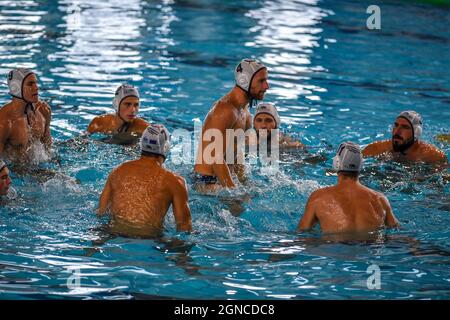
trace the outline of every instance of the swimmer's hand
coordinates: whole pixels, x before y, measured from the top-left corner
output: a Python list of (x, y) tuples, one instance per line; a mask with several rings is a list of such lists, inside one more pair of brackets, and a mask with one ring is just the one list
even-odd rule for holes
[(298, 140), (294, 140), (293, 138), (289, 136), (284, 134), (280, 134), (280, 147), (283, 148), (305, 148), (305, 145), (299, 141)]

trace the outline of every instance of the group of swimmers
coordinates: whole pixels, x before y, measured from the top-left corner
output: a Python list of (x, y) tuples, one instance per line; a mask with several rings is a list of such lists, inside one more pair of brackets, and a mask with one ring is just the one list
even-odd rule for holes
[[(125, 84), (117, 88), (113, 101), (115, 113), (95, 117), (88, 126), (86, 134), (101, 133), (112, 136), (119, 136), (130, 141), (140, 139), (140, 159), (125, 162), (112, 170), (101, 193), (97, 215), (111, 214), (110, 226), (111, 232), (130, 236), (145, 237), (161, 233), (168, 209), (172, 207), (178, 231), (192, 231), (192, 226), (186, 182), (181, 176), (166, 169), (163, 164), (170, 150), (170, 134), (163, 124), (151, 124), (138, 117), (140, 102), (139, 91), (133, 86)], [(362, 185), (358, 178), (363, 166), (363, 158), (379, 156), (395, 160), (447, 165), (447, 156), (436, 147), (421, 140), (423, 124), (421, 116), (415, 111), (403, 111), (395, 118), (391, 140), (373, 142), (363, 149), (351, 142), (342, 142), (333, 160), (333, 166), (337, 173), (338, 179), (337, 185), (320, 189), (312, 193), (307, 202), (304, 213), (298, 225), (298, 231), (310, 230), (318, 222), (323, 233), (370, 231), (385, 227), (395, 227), (399, 224), (385, 195)], [(221, 155), (227, 154), (229, 148), (234, 149), (234, 156), (238, 153), (236, 141), (227, 141), (227, 130), (247, 130), (252, 128), (256, 131), (258, 144), (265, 139), (270, 139), (272, 132), (277, 132), (279, 148), (306, 148), (302, 143), (278, 131), (281, 121), (275, 106), (270, 103), (259, 103), (252, 121), (250, 110), (256, 100), (263, 100), (269, 84), (267, 67), (255, 59), (243, 59), (235, 69), (235, 87), (215, 103), (205, 118), (193, 173), (194, 184), (201, 193), (236, 187), (236, 179), (242, 182), (245, 178), (245, 168), (243, 164), (205, 159), (205, 151), (213, 141), (203, 134), (211, 129), (218, 131), (223, 136)], [(52, 140), (50, 132), (51, 109), (46, 102), (40, 100), (37, 75), (29, 69), (18, 68), (8, 73), (8, 86), (12, 100), (0, 109), (0, 197), (7, 194), (11, 184), (7, 163), (18, 166), (30, 162), (32, 146), (39, 143), (45, 152), (51, 153)]]

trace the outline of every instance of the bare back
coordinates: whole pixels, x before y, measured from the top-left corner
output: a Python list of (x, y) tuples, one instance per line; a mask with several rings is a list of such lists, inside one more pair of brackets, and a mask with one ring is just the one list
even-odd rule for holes
[(113, 170), (109, 177), (100, 199), (99, 211), (102, 215), (108, 210), (112, 215), (111, 226), (113, 232), (135, 236), (152, 236), (162, 233), (164, 220), (168, 209), (172, 204), (178, 231), (189, 231), (191, 227), (190, 211), (187, 202), (187, 191), (184, 180), (180, 177), (149, 160), (141, 158), (141, 159), (126, 162)]
[(111, 199), (111, 210), (115, 224), (123, 224), (138, 225), (147, 228), (161, 228), (166, 213), (171, 203), (171, 194), (167, 192), (165, 175), (167, 174), (163, 168), (157, 167), (149, 167), (144, 164), (139, 164), (139, 160), (135, 160), (124, 164), (115, 170), (111, 177), (111, 186), (112, 190)]
[(303, 230), (309, 229), (317, 222), (321, 225), (321, 230), (325, 233), (357, 232), (372, 231), (379, 229), (385, 226), (396, 226), (398, 223), (393, 215), (388, 201), (382, 194), (372, 190), (362, 185), (358, 182), (349, 184), (345, 184), (325, 188), (318, 190), (313, 193), (308, 201), (303, 218), (300, 222), (298, 229)]
[(384, 226), (386, 214), (382, 204), (380, 195), (366, 187), (360, 185), (356, 188), (346, 189), (335, 186), (328, 188), (327, 192), (324, 192), (321, 200), (316, 202), (316, 215), (320, 222), (322, 231), (325, 232), (336, 232), (359, 231), (373, 230)]

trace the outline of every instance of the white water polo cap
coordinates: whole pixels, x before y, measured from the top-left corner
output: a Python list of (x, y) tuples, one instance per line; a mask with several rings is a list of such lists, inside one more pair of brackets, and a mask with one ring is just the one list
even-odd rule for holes
[(254, 119), (260, 114), (267, 114), (271, 115), (274, 119), (275, 123), (275, 129), (279, 128), (280, 122), (280, 118), (277, 110), (273, 103), (259, 103), (256, 108)]
[(351, 142), (344, 142), (340, 144), (340, 145), (337, 151), (336, 155), (333, 159), (333, 167), (337, 172), (342, 171), (358, 172), (362, 170), (363, 164), (363, 158), (360, 147), (356, 144)]
[(145, 130), (142, 135), (141, 142), (141, 151), (152, 154), (162, 156), (165, 160), (170, 148), (170, 134), (164, 125), (160, 124), (150, 124)]
[(235, 81), (237, 86), (243, 90), (248, 94), (250, 94), (250, 90), (252, 81), (257, 72), (263, 69), (268, 69), (262, 63), (257, 60), (253, 59), (244, 59), (235, 67)]
[(113, 100), (113, 106), (117, 114), (119, 114), (119, 108), (122, 101), (126, 98), (132, 96), (137, 98), (140, 99), (138, 90), (133, 86), (128, 84), (121, 84), (123, 85), (119, 86), (115, 93), (115, 96)]
[(8, 79), (7, 83), (9, 88), (9, 94), (14, 97), (20, 99), (24, 99), (23, 96), (23, 87), (25, 80), (29, 75), (33, 74), (35, 73), (31, 70), (26, 68), (16, 68), (18, 69), (11, 70), (8, 75)]
[(2, 160), (0, 160), (0, 172), (6, 167), (6, 163)]
[(414, 141), (418, 141), (422, 135), (423, 125), (422, 119), (421, 115), (414, 111), (403, 111), (396, 117), (399, 118), (403, 118), (407, 120), (413, 129), (413, 137)]

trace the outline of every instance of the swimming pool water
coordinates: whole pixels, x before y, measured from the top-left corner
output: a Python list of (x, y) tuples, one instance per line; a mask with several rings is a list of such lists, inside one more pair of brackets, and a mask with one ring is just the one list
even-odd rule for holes
[[(51, 127), (56, 157), (60, 162), (49, 166), (60, 173), (49, 180), (13, 174), (13, 183), (19, 197), (0, 206), (0, 299), (67, 298), (104, 299), (162, 298), (285, 299), (450, 299), (450, 212), (449, 189), (445, 174), (423, 166), (408, 166), (369, 159), (362, 174), (363, 183), (386, 194), (403, 228), (373, 235), (371, 240), (333, 241), (316, 234), (296, 235), (295, 230), (310, 192), (335, 182), (336, 177), (328, 173), (333, 153), (341, 141), (350, 140), (363, 145), (389, 137), (389, 127), (400, 110), (417, 110), (424, 118), (424, 139), (438, 146), (449, 155), (449, 145), (434, 139), (436, 135), (448, 132), (450, 120), (450, 38), (448, 32), (450, 9), (418, 2), (386, 1), (381, 4), (382, 26), (378, 31), (366, 30), (366, 9), (371, 3), (364, 1), (151, 1), (129, 0), (125, 11), (122, 1), (59, 0), (54, 2), (33, 0), (15, 1), (0, 0), (0, 19), (0, 103), (8, 101), (6, 75), (10, 69), (19, 66), (34, 68), (39, 76), (41, 96), (52, 105), (53, 117)], [(324, 156), (326, 161), (307, 161), (310, 155), (302, 152), (287, 152), (281, 155), (280, 173), (269, 175), (257, 165), (248, 168), (251, 183), (235, 191), (214, 196), (201, 195), (189, 188), (194, 234), (176, 235), (173, 218), (169, 212), (166, 223), (167, 231), (162, 239), (107, 238), (100, 228), (107, 220), (97, 218), (94, 213), (100, 192), (111, 169), (123, 162), (138, 157), (138, 147), (113, 145), (100, 142), (67, 141), (83, 132), (93, 117), (111, 111), (113, 92), (123, 81), (136, 85), (141, 93), (141, 116), (150, 121), (164, 123), (171, 132), (178, 127), (193, 131), (193, 120), (204, 118), (212, 103), (226, 93), (233, 84), (233, 68), (243, 57), (256, 57), (269, 67), (271, 87), (264, 100), (276, 103), (283, 123), (282, 129), (299, 138), (309, 147), (310, 154)], [(381, 288), (373, 290), (367, 288), (367, 267), (377, 264), (381, 270)], [(166, 165), (189, 180), (192, 164), (174, 165), (170, 158)], [(67, 280), (80, 276), (80, 287), (67, 286)], [(175, 143), (175, 151), (183, 146)]]

